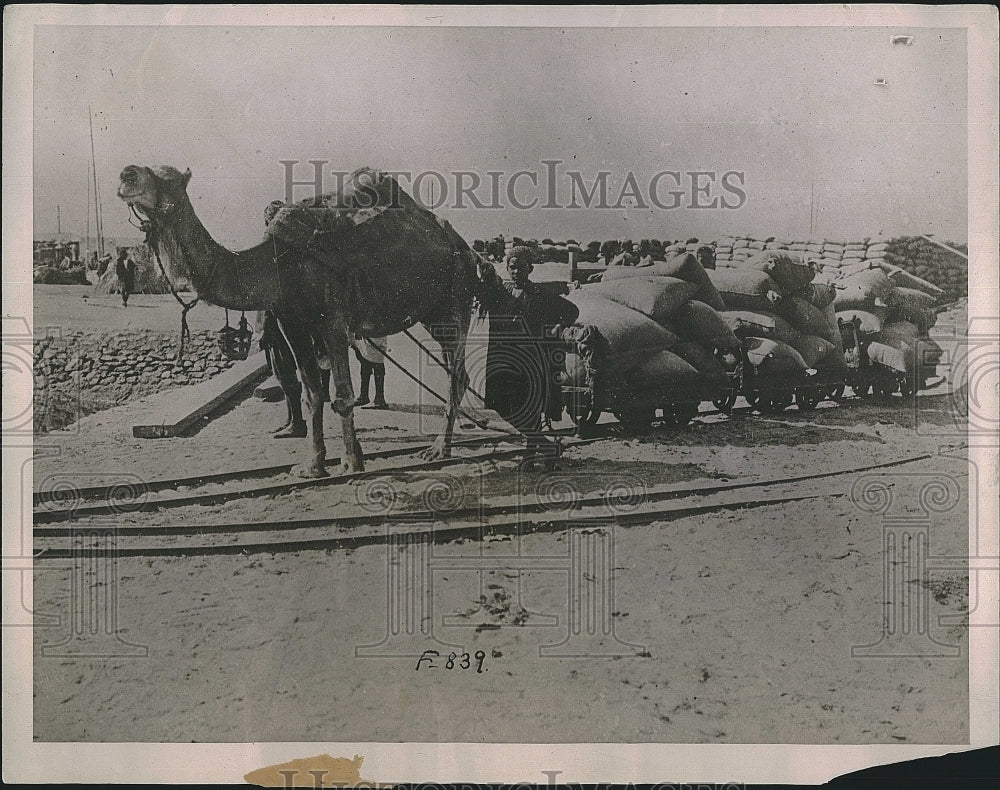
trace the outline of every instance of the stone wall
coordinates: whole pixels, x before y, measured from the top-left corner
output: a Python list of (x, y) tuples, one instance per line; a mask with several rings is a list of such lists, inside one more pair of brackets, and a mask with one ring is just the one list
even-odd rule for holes
[(88, 414), (171, 388), (204, 381), (236, 363), (222, 355), (215, 331), (193, 332), (185, 346), (185, 356), (178, 362), (179, 332), (109, 331), (97, 333), (78, 330), (36, 339), (34, 343), (34, 427), (36, 434), (59, 429)]

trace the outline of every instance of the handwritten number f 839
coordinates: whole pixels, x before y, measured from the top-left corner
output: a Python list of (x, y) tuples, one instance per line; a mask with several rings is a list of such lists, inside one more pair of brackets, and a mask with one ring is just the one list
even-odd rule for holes
[[(464, 670), (472, 668), (474, 658), (477, 675), (489, 670), (483, 666), (486, 656), (485, 651), (479, 650), (472, 655), (464, 652), (460, 654), (453, 652), (448, 654), (443, 664), (443, 668), (450, 670), (457, 668)], [(418, 659), (415, 667), (415, 671), (440, 668), (442, 666), (434, 661), (442, 656), (437, 650), (425, 650)]]

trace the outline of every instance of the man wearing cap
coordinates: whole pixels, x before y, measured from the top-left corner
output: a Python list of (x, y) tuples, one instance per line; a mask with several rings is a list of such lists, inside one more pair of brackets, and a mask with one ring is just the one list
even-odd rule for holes
[(716, 257), (714, 248), (709, 245), (701, 245), (696, 252), (696, 256), (704, 269), (716, 269)]
[(490, 338), (486, 368), (486, 405), (497, 412), (514, 427), (526, 436), (529, 456), (554, 455), (554, 447), (541, 433), (543, 414), (557, 421), (562, 415), (561, 389), (556, 377), (559, 367), (554, 358), (556, 347), (545, 339), (556, 336), (560, 328), (575, 321), (580, 313), (575, 305), (552, 291), (529, 280), (533, 266), (528, 248), (514, 247), (509, 254), (506, 263), (510, 281), (500, 283), (498, 278), (484, 278), (491, 285)]

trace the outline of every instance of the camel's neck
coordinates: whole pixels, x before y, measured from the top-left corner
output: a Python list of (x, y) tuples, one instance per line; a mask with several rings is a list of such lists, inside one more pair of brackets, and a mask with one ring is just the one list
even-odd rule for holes
[(216, 242), (199, 220), (190, 204), (186, 202), (177, 206), (168, 217), (158, 220), (160, 254), (172, 273), (188, 277), (200, 298), (215, 305), (235, 310), (255, 310), (272, 309), (279, 298), (278, 283), (273, 251), (266, 243), (240, 252), (232, 252)]

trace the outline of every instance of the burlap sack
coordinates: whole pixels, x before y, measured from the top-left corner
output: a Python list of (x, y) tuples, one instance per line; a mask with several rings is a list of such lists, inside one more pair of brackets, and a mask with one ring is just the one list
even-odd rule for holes
[(725, 311), (718, 314), (727, 326), (738, 338), (757, 337), (784, 342), (787, 342), (798, 334), (794, 328), (784, 319), (771, 313), (760, 313), (749, 311)]
[(618, 357), (639, 352), (650, 354), (670, 348), (679, 340), (675, 335), (648, 317), (637, 311), (600, 296), (587, 294), (585, 289), (579, 289), (566, 297), (580, 308), (577, 323), (595, 326), (608, 343), (611, 362)]
[(704, 346), (733, 351), (740, 349), (740, 341), (727, 323), (718, 312), (699, 300), (693, 299), (677, 309), (666, 323), (667, 328), (683, 339), (694, 341)]
[(688, 302), (699, 289), (697, 285), (674, 277), (631, 277), (584, 286), (583, 290), (590, 295), (604, 297), (624, 306), (640, 312), (661, 324), (667, 321), (676, 310)]
[(772, 312), (781, 298), (780, 288), (766, 273), (751, 269), (717, 269), (706, 272), (725, 304), (726, 310), (747, 310), (755, 312)]

